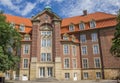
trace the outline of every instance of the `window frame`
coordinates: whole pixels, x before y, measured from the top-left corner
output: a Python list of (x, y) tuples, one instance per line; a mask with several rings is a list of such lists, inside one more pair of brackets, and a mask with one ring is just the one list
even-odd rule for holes
[[(74, 58), (72, 60), (72, 65), (73, 69), (76, 69), (77, 67), (77, 60), (78, 59)], [(74, 62), (75, 59), (75, 64)]]
[(19, 27), (19, 31), (22, 32), (26, 31), (25, 30), (25, 25), (23, 24), (22, 23)]
[(98, 34), (95, 32), (91, 34), (91, 38), (92, 42), (97, 42), (98, 40)]
[(65, 79), (68, 79), (66, 80), (70, 79), (70, 73), (65, 73), (64, 76), (65, 74)]
[[(23, 67), (24, 69), (28, 69), (29, 67), (29, 59), (28, 58), (24, 58), (23, 61)], [(27, 63), (25, 63), (25, 60), (27, 60)]]
[[(100, 53), (99, 44), (94, 44), (92, 45), (93, 51), (94, 56), (95, 55)], [(94, 47), (97, 46), (97, 49)]]
[[(82, 68), (86, 69), (90, 67), (89, 66), (88, 58), (82, 58)], [(84, 61), (85, 60), (88, 62), (84, 63)]]
[[(69, 69), (70, 67), (70, 58), (65, 58), (64, 59), (64, 69)], [(67, 64), (65, 60), (66, 60), (67, 59), (68, 60)]]
[(87, 41), (86, 34), (80, 34), (80, 43), (86, 43)]
[[(87, 72), (83, 72), (83, 79), (88, 79), (89, 77), (89, 73)], [(86, 78), (86, 76), (87, 76), (87, 77)]]
[[(69, 26), (69, 30), (70, 32), (75, 31), (75, 25), (74, 24), (70, 24)], [(72, 29), (71, 30), (71, 28), (72, 28)]]
[[(23, 47), (23, 53), (24, 55), (29, 54), (30, 54), (30, 44), (24, 44)], [(27, 48), (26, 50), (26, 46), (28, 46)], [(26, 53), (26, 51), (27, 51), (27, 52)]]
[(101, 72), (96, 72), (96, 79), (101, 79), (102, 75)]
[[(75, 56), (77, 55), (77, 49), (76, 45), (72, 45), (72, 55)], [(76, 48), (73, 48), (74, 47)]]
[[(65, 55), (69, 55), (70, 48), (69, 44), (64, 44), (63, 47), (63, 54)], [(67, 48), (67, 50), (66, 52), (65, 46), (69, 46)]]
[[(91, 29), (96, 28), (96, 21), (95, 20), (91, 20), (90, 23), (90, 27)], [(94, 25), (94, 26), (93, 27), (93, 25)]]
[[(95, 57), (94, 60), (94, 64), (95, 68), (101, 68), (101, 61), (100, 57)], [(97, 61), (96, 63), (96, 60), (99, 60), (99, 62)], [(99, 65), (99, 66), (98, 67), (98, 65)]]
[[(87, 45), (82, 45), (81, 48), (81, 55), (88, 55)], [(86, 53), (84, 53), (83, 48), (84, 46), (86, 49)]]
[[(85, 24), (86, 23), (82, 22), (80, 23), (79, 24), (79, 29), (81, 30), (85, 30)], [(82, 28), (81, 26), (82, 24)]]

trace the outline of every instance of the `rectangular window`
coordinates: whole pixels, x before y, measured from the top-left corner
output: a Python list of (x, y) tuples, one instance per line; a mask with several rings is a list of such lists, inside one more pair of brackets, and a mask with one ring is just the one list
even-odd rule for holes
[(101, 67), (101, 63), (99, 62), (101, 62), (100, 59), (101, 58), (94, 58), (94, 63), (96, 68), (100, 68)]
[(64, 59), (64, 68), (69, 68), (69, 59)]
[(41, 60), (42, 62), (46, 62), (51, 61), (51, 53), (41, 53)]
[(98, 40), (98, 38), (97, 33), (92, 33), (91, 36), (93, 42), (99, 41)]
[(70, 78), (70, 74), (69, 73), (65, 73), (65, 79), (69, 79)]
[(82, 64), (83, 68), (88, 68), (88, 59), (84, 58), (83, 60), (82, 58)]
[(88, 72), (84, 72), (83, 74), (83, 78), (86, 79), (88, 79), (89, 75), (88, 77)]
[(19, 31), (24, 32), (25, 31), (25, 27), (22, 23), (19, 28)]
[(93, 54), (99, 54), (99, 48), (98, 44), (94, 45), (93, 46)]
[(96, 79), (100, 79), (101, 77), (101, 72), (96, 72)]
[(74, 31), (74, 25), (70, 24), (72, 25), (69, 25), (69, 31)]
[(42, 46), (41, 44), (42, 47), (46, 47), (46, 39), (42, 39), (41, 42)]
[(84, 34), (82, 35), (80, 35), (80, 41), (81, 43), (85, 43), (86, 41), (86, 35)]
[(63, 45), (63, 51), (65, 55), (69, 54), (69, 46), (67, 45)]
[(51, 39), (47, 39), (47, 47), (50, 47), (51, 45)]
[(81, 54), (83, 55), (87, 55), (87, 46), (81, 46)]
[(24, 68), (28, 68), (28, 59), (24, 59), (23, 62), (23, 66)]
[(76, 59), (74, 59), (72, 60), (73, 68), (77, 68)]
[(72, 48), (72, 55), (75, 56), (76, 56), (76, 46), (73, 45)]
[(24, 49), (23, 54), (29, 54), (30, 45), (24, 45)]

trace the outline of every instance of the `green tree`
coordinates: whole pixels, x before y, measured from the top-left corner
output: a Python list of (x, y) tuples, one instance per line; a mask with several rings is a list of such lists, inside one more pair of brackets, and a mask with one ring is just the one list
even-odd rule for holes
[(112, 45), (110, 51), (113, 56), (120, 57), (120, 9), (118, 12), (117, 18), (116, 21), (117, 19), (117, 24), (115, 30), (116, 28), (116, 32), (114, 34), (114, 38), (112, 40)]
[(7, 70), (12, 70), (18, 67), (18, 65), (17, 67), (19, 61), (19, 57), (17, 52), (20, 47), (20, 43), (21, 37), (18, 31), (11, 26), (9, 25), (11, 24), (6, 21), (6, 16), (2, 13), (4, 12), (0, 11), (0, 71), (5, 72)]

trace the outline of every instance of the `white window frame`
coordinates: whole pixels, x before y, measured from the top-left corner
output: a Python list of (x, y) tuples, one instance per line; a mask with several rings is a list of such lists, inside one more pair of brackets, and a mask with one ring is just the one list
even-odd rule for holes
[[(70, 51), (69, 46), (70, 48), (69, 44), (64, 44), (63, 47), (63, 53), (64, 55), (68, 55), (69, 53), (69, 49)], [(65, 48), (65, 46), (68, 46), (68, 49)]]
[[(82, 58), (82, 67), (85, 69), (89, 68), (89, 65), (88, 58)], [(87, 63), (84, 63), (84, 60), (87, 60)]]
[(85, 30), (85, 23), (81, 22), (80, 24), (79, 22), (79, 29), (81, 30)]
[[(25, 44), (23, 45), (23, 54), (30, 54), (30, 45), (29, 44)], [(27, 53), (26, 51), (28, 51)], [(26, 47), (26, 46), (28, 46)], [(27, 49), (26, 48), (27, 48)]]
[(96, 79), (101, 79), (102, 75), (101, 72), (96, 72)]
[(24, 40), (30, 40), (30, 35), (24, 35)]
[[(73, 60), (72, 58), (72, 65), (73, 69), (76, 69), (77, 67), (77, 59), (74, 58)], [(75, 59), (75, 63), (74, 62)]]
[(98, 34), (95, 32), (91, 34), (92, 43), (93, 42), (97, 42), (98, 40)]
[(39, 61), (44, 62), (51, 62), (52, 60), (52, 58), (51, 53), (41, 53), (41, 57), (40, 55), (41, 60)]
[[(29, 67), (29, 59), (28, 58), (24, 58), (23, 61), (23, 67), (24, 69), (28, 69)], [(27, 64), (26, 65), (25, 60), (27, 60)]]
[[(90, 28), (96, 28), (96, 24), (95, 20), (91, 20), (90, 23)], [(94, 26), (93, 27), (93, 25), (94, 25)]]
[(83, 72), (83, 79), (88, 79), (89, 77), (89, 76), (88, 72)]
[[(69, 58), (64, 58), (64, 69), (69, 69), (70, 67), (70, 59)], [(67, 59), (68, 60), (67, 64), (65, 60), (66, 60)]]
[(77, 50), (75, 45), (72, 45), (72, 55), (75, 56), (76, 56)]
[[(93, 47), (93, 54), (99, 54), (99, 45), (98, 44), (94, 44)], [(95, 49), (95, 46), (97, 46), (97, 49)]]
[(87, 34), (81, 34), (80, 37), (80, 42), (82, 43), (86, 43), (87, 42), (86, 35)]
[(75, 28), (74, 24), (70, 24), (69, 27), (69, 31), (74, 31), (75, 29)]
[[(101, 61), (100, 57), (95, 57), (94, 60), (94, 64), (95, 68), (101, 68)], [(96, 60), (99, 60), (99, 62), (96, 62)], [(98, 67), (98, 65), (99, 65), (99, 66)]]
[(65, 74), (65, 79), (68, 79), (66, 80), (70, 79), (70, 73), (65, 73), (64, 76)]
[[(81, 48), (81, 55), (87, 55), (88, 54), (87, 47), (86, 45), (82, 45)], [(86, 53), (83, 52), (83, 47), (87, 48), (86, 49)]]
[(26, 31), (25, 30), (25, 28), (24, 24), (21, 24), (19, 27), (19, 31), (22, 32)]

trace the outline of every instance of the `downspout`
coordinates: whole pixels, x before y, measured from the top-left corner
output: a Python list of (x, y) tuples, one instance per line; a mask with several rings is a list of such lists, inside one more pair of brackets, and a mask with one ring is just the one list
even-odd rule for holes
[(104, 69), (103, 56), (102, 49), (100, 36), (100, 28), (98, 31), (98, 39), (100, 52), (101, 65), (102, 77), (102, 79), (105, 79), (104, 73)]

